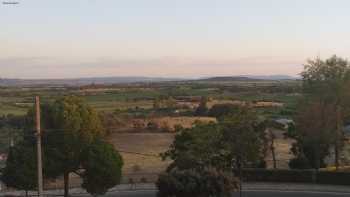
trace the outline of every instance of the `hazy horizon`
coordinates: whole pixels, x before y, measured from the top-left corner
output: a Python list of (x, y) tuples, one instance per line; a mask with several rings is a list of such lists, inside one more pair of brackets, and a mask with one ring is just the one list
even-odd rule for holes
[(346, 25), (350, 16), (350, 1), (342, 0), (329, 1), (325, 0), (293, 1), (268, 0), (264, 1), (254, 0), (220, 0), (216, 1), (206, 0), (180, 0), (176, 1), (148, 0), (113, 1), (109, 0), (89, 1), (78, 0), (74, 1), (63, 0), (57, 1), (38, 0), (34, 1), (16, 0), (20, 4), (0, 4), (0, 78), (45, 79), (134, 76), (173, 78), (188, 78), (218, 76), (257, 75), (285, 75), (296, 76), (301, 72), (306, 59), (318, 57), (327, 58), (334, 54), (347, 58), (350, 53), (350, 40), (346, 38), (350, 33), (350, 27)]
[(137, 79), (138, 78), (142, 78), (157, 79), (157, 78), (162, 79), (166, 79), (187, 80), (192, 80), (205, 79), (219, 77), (245, 77), (254, 79), (267, 78), (272, 78), (276, 77), (288, 79), (289, 78), (299, 79), (301, 77), (298, 75), (294, 76), (290, 75), (277, 74), (275, 75), (207, 75), (199, 76), (179, 77), (167, 77), (157, 76), (159, 77), (137, 75), (133, 76), (112, 76), (114, 75), (108, 76), (96, 76), (88, 77), (90, 76), (84, 77), (56, 77), (40, 78), (36, 77), (28, 78), (22, 77), (12, 78), (4, 77), (0, 76), (0, 79), (17, 80), (65, 80), (86, 79), (92, 79), (97, 78), (95, 79), (102, 78), (100, 79), (113, 78), (133, 78)]

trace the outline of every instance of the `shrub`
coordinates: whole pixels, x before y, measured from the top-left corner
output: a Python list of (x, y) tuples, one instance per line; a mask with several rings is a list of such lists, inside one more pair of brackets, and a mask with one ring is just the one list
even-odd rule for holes
[(149, 123), (148, 121), (147, 128), (148, 129), (154, 131), (158, 130), (159, 128), (159, 127), (158, 123), (154, 122), (155, 121), (150, 121)]
[(312, 168), (307, 158), (305, 157), (300, 156), (295, 158), (294, 158), (289, 161), (289, 167), (292, 169), (310, 169)]
[(106, 193), (109, 189), (120, 183), (121, 179), (122, 170), (123, 162), (122, 156), (114, 149), (113, 145), (107, 143), (103, 141), (97, 140), (91, 144), (87, 149), (83, 151), (82, 156), (82, 162), (81, 166), (83, 167), (84, 171), (82, 175), (82, 181), (83, 179), (82, 187), (89, 193), (94, 196), (98, 195), (102, 195)]
[(209, 110), (208, 114), (209, 116), (218, 118), (219, 119), (227, 115), (237, 113), (239, 107), (237, 105), (231, 104), (216, 104)]
[(314, 180), (314, 175), (315, 171), (313, 170), (278, 170), (256, 169), (244, 169), (242, 173), (243, 177), (244, 180), (249, 181), (253, 181), (274, 182), (313, 182)]
[(232, 196), (232, 194), (238, 187), (238, 182), (236, 178), (230, 175), (232, 173), (225, 173), (214, 169), (196, 170), (173, 170), (168, 173), (161, 174), (156, 184), (159, 191), (157, 195), (159, 197), (221, 197)]
[(322, 184), (329, 184), (346, 185), (350, 185), (350, 173), (348, 172), (334, 172), (320, 171), (317, 173), (317, 177), (316, 182)]
[(294, 182), (315, 183), (323, 184), (346, 185), (350, 185), (350, 172), (337, 172), (309, 170), (278, 170), (256, 169), (244, 169), (242, 172), (242, 176), (245, 181), (251, 181), (256, 182), (254, 181), (269, 182)]

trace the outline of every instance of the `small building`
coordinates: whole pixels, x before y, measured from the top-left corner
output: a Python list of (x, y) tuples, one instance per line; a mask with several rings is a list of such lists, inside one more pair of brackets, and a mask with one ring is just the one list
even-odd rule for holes
[(285, 129), (288, 129), (289, 125), (289, 124), (294, 123), (294, 121), (290, 119), (284, 118), (278, 118), (280, 119), (275, 119), (274, 121), (279, 124)]

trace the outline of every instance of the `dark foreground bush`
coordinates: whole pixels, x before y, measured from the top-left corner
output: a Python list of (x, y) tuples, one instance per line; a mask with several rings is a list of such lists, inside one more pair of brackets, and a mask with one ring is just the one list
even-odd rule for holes
[(246, 169), (242, 171), (243, 179), (246, 181), (252, 181), (273, 182), (313, 182), (313, 175), (314, 171), (312, 170), (277, 170), (257, 169)]
[(324, 184), (345, 185), (350, 185), (350, 172), (335, 172), (327, 171), (305, 170), (281, 170), (259, 169), (244, 169), (242, 172), (243, 179), (244, 181), (273, 182), (294, 182), (315, 183)]
[(317, 173), (316, 182), (320, 184), (329, 184), (346, 185), (350, 185), (350, 173), (348, 172), (333, 172), (321, 171)]
[(215, 117), (219, 119), (225, 116), (230, 114), (237, 113), (239, 109), (237, 105), (231, 104), (227, 103), (229, 104), (216, 104), (209, 110), (208, 115), (208, 116)]
[(310, 169), (311, 167), (310, 163), (309, 162), (306, 157), (298, 157), (291, 159), (289, 162), (289, 167), (292, 169)]
[(232, 196), (233, 192), (237, 190), (238, 186), (238, 180), (229, 173), (220, 172), (214, 169), (209, 169), (205, 170), (184, 170), (180, 171), (176, 170), (166, 173), (160, 175), (158, 180), (156, 184), (159, 191), (157, 195), (159, 197), (228, 197)]

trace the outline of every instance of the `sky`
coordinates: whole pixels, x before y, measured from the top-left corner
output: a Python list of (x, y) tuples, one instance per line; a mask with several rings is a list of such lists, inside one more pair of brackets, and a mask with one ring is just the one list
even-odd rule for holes
[[(350, 0), (126, 0), (0, 0), (0, 78), (67, 78), (117, 76), (182, 77), (220, 76), (237, 75), (269, 75), (282, 74), (296, 76), (301, 72), (307, 59), (316, 57), (327, 58), (334, 54), (348, 59), (350, 52)], [(18, 2), (18, 4), (7, 4), (2, 2)]]

